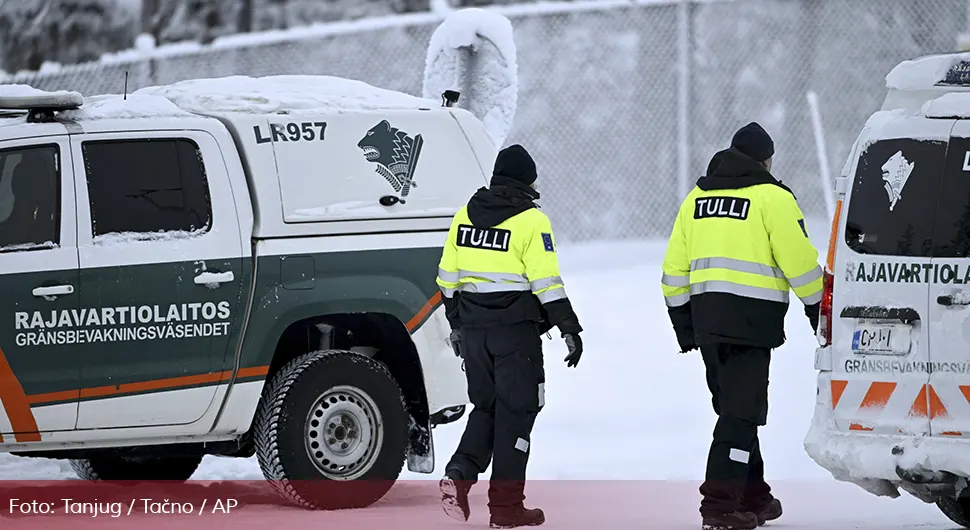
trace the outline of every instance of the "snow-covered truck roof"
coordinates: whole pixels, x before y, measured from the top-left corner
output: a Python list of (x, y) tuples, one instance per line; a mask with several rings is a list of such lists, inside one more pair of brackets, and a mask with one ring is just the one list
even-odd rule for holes
[(901, 62), (886, 76), (886, 86), (888, 90), (881, 111), (902, 110), (907, 113), (933, 118), (970, 117), (970, 52), (956, 52), (952, 53), (929, 55)]
[(333, 112), (379, 110), (430, 110), (441, 106), (439, 102), (373, 86), (360, 81), (321, 75), (281, 75), (261, 77), (236, 76), (190, 80), (139, 89), (129, 94), (115, 94), (88, 96), (72, 91), (42, 91), (26, 85), (0, 85), (0, 110), (14, 111), (0, 117), (0, 125), (22, 123), (28, 109), (55, 109), (63, 119), (80, 122), (111, 119), (156, 118), (186, 118), (193, 115), (222, 116), (233, 114), (268, 115), (283, 115), (299, 112)]
[[(428, 111), (442, 108), (439, 102), (373, 86), (360, 81), (321, 75), (281, 75), (264, 77), (232, 76), (219, 78), (197, 79), (143, 88), (132, 93), (86, 96), (74, 91), (42, 91), (26, 85), (0, 85), (0, 140), (63, 133), (63, 126), (47, 126), (42, 123), (30, 123), (29, 111), (56, 111), (60, 119), (76, 122), (89, 132), (117, 129), (121, 125), (114, 120), (157, 119), (193, 120), (213, 117), (231, 121), (234, 116), (276, 116), (300, 113), (338, 113), (351, 111), (418, 110)], [(17, 128), (30, 124), (30, 132)]]
[(440, 102), (386, 89), (378, 88), (360, 81), (321, 75), (281, 75), (255, 78), (244, 76), (189, 80), (167, 85), (148, 87), (135, 91), (133, 95), (157, 96), (165, 98), (184, 111), (207, 115), (238, 113), (269, 115), (289, 114), (295, 112), (321, 112), (328, 113), (346, 111), (383, 110), (428, 110), (440, 106)]

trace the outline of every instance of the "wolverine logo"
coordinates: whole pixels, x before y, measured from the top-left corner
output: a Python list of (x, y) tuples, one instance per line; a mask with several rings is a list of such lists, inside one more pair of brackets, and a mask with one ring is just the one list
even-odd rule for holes
[(405, 132), (391, 126), (387, 120), (383, 120), (377, 125), (370, 129), (358, 145), (367, 160), (375, 164), (375, 172), (384, 178), (400, 196), (404, 202), (403, 198), (407, 197), (411, 188), (418, 186), (413, 180), (415, 168), (419, 158), (423, 144), (423, 139), (421, 135), (410, 136)]

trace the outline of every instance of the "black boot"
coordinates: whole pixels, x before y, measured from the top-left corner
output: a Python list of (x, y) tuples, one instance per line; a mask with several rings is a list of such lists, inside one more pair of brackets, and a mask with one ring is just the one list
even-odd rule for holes
[(758, 520), (758, 526), (764, 525), (766, 522), (778, 519), (783, 513), (782, 507), (780, 502), (777, 498), (770, 497), (767, 501), (756, 504), (750, 504), (745, 506), (746, 510), (754, 513)]
[(736, 511), (727, 514), (703, 516), (702, 526), (702, 530), (753, 530), (759, 526), (758, 519), (754, 513)]
[(468, 494), (471, 488), (471, 483), (467, 481), (458, 480), (446, 475), (439, 483), (439, 488), (441, 492), (441, 504), (444, 511), (451, 518), (464, 522), (468, 520), (470, 513), (470, 507), (468, 499)]
[(490, 528), (501, 528), (506, 529), (527, 526), (537, 526), (542, 525), (545, 521), (544, 513), (541, 509), (535, 508), (526, 508), (520, 504), (519, 505), (505, 508), (491, 510), (490, 523)]

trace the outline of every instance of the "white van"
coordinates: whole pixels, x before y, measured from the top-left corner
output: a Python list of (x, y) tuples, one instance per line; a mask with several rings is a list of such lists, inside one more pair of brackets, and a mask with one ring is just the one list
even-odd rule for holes
[(819, 372), (817, 401), (812, 425), (804, 444), (809, 455), (837, 479), (857, 484), (876, 495), (898, 497), (900, 488), (929, 503), (935, 503), (953, 521), (970, 528), (970, 492), (964, 489), (970, 476), (970, 53), (931, 56), (901, 63), (887, 77), (888, 94), (882, 107), (865, 124), (836, 183), (837, 204), (828, 247), (815, 367)]

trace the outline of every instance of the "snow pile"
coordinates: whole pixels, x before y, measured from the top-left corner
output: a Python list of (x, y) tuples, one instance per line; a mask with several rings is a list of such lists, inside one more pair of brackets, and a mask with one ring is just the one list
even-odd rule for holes
[(945, 94), (939, 97), (926, 102), (921, 109), (921, 114), (929, 118), (958, 118), (970, 116), (970, 93), (962, 92), (955, 92)]
[(83, 98), (80, 93), (73, 91), (45, 91), (22, 84), (2, 84), (0, 88), (0, 107), (22, 108), (27, 105), (34, 105), (46, 107), (53, 105), (58, 106), (76, 106), (80, 104)]
[[(375, 201), (349, 201), (320, 207), (295, 209), (290, 216), (287, 216), (287, 220), (293, 219), (303, 221), (324, 221), (336, 218), (361, 218), (384, 217), (395, 212), (394, 207), (386, 207)], [(408, 215), (449, 216), (455, 215), (457, 208), (430, 207), (409, 210)], [(408, 204), (413, 203), (413, 198)]]
[(439, 102), (426, 100), (399, 92), (378, 88), (360, 81), (320, 75), (280, 75), (255, 78), (244, 76), (187, 80), (168, 85), (148, 87), (135, 91), (136, 95), (160, 96), (168, 99), (179, 107), (190, 112), (209, 113), (239, 113), (270, 114), (306, 111), (338, 112), (342, 110), (415, 109), (438, 107)]
[(190, 117), (194, 115), (180, 109), (170, 101), (162, 97), (142, 95), (128, 95), (127, 99), (120, 95), (101, 95), (85, 98), (82, 106), (75, 110), (61, 112), (62, 117), (76, 121), (107, 119), (121, 119), (167, 117)]
[(102, 64), (117, 64), (134, 62), (152, 59), (160, 59), (200, 53), (206, 49), (203, 45), (195, 41), (182, 41), (157, 45), (153, 36), (141, 34), (137, 37), (133, 48), (103, 54), (98, 61)]
[(0, 86), (0, 98), (20, 98), (43, 97), (52, 97), (75, 98), (81, 97), (80, 93), (73, 91), (45, 91), (23, 84), (5, 84)]
[(234, 277), (233, 272), (229, 271), (227, 272), (216, 273), (210, 272), (203, 272), (194, 278), (194, 282), (199, 285), (204, 285), (211, 290), (217, 289), (220, 285), (222, 283), (233, 281)]
[(207, 232), (204, 230), (190, 231), (148, 232), (144, 233), (138, 232), (113, 232), (100, 235), (94, 237), (92, 243), (96, 246), (103, 246), (126, 245), (134, 243), (143, 242), (175, 241), (195, 238)]
[(29, 250), (48, 249), (52, 249), (59, 248), (59, 245), (50, 241), (38, 244), (34, 243), (18, 244), (16, 245), (0, 246), (0, 252), (8, 252)]
[(944, 78), (948, 70), (960, 61), (970, 60), (970, 53), (958, 53), (954, 54), (928, 56), (901, 62), (886, 76), (886, 85), (888, 89), (905, 90), (920, 90), (931, 89), (937, 83)]
[(430, 4), (429, 8), (432, 13), (448, 13), (452, 11), (452, 8), (448, 1), (449, 0), (430, 0)]
[(891, 124), (908, 116), (907, 112), (903, 109), (892, 109), (890, 110), (882, 110), (874, 112), (868, 119), (856, 139), (857, 142), (864, 137), (865, 139), (856, 156), (860, 156), (871, 145), (881, 137), (878, 133), (872, 131), (878, 131)]
[(467, 109), (482, 121), (496, 146), (501, 146), (510, 131), (517, 106), (518, 83), (516, 50), (511, 22), (501, 14), (476, 8), (470, 8), (451, 12), (439, 26), (430, 39), (425, 66), (423, 92), (424, 98), (440, 100), (444, 90), (456, 90), (462, 93), (459, 106)]

